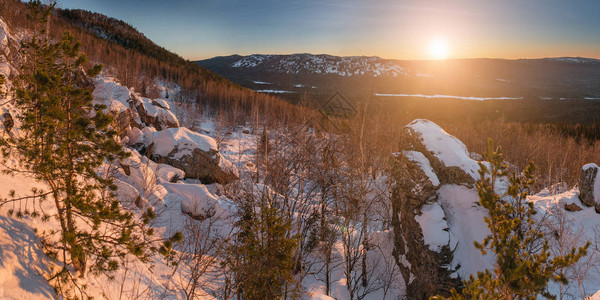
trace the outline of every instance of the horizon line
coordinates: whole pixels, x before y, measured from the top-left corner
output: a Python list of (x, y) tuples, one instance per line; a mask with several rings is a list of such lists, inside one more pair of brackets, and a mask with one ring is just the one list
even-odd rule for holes
[(528, 57), (451, 57), (442, 59), (420, 58), (388, 58), (377, 55), (339, 55), (324, 53), (296, 52), (292, 52), (288, 53), (261, 53), (241, 54), (237, 53), (226, 55), (217, 55), (205, 58), (188, 59), (190, 58), (183, 58), (190, 61), (200, 61), (218, 58), (235, 56), (248, 57), (246, 56), (259, 55), (285, 56), (298, 55), (331, 56), (336, 57), (374, 57), (386, 60), (411, 61), (436, 61), (467, 60), (489, 59), (496, 60), (532, 60), (555, 59), (567, 58), (596, 60), (600, 62), (600, 57), (574, 56), (565, 55), (561, 56)]

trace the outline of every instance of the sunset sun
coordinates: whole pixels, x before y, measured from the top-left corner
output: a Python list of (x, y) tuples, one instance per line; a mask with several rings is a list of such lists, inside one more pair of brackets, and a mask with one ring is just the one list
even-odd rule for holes
[(436, 38), (429, 41), (428, 48), (429, 57), (433, 59), (437, 59), (439, 60), (448, 58), (449, 52), (449, 46), (447, 40), (442, 38)]

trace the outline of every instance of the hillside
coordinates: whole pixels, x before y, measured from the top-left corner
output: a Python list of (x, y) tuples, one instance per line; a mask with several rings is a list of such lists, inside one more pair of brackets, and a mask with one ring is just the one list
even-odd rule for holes
[[(144, 96), (159, 97), (158, 91), (154, 86), (161, 83), (174, 82), (181, 89), (180, 94), (185, 96), (182, 100), (203, 103), (218, 111), (224, 107), (234, 106), (249, 110), (255, 107), (286, 107), (286, 111), (294, 108), (287, 103), (276, 97), (257, 93), (233, 83), (214, 73), (182, 58), (157, 45), (131, 26), (122, 21), (95, 13), (79, 10), (55, 10), (50, 21), (50, 35), (57, 37), (62, 36), (63, 31), (70, 31), (81, 44), (82, 49), (87, 55), (90, 63), (102, 63), (106, 73), (126, 85), (134, 88)], [(10, 28), (16, 28), (17, 36), (24, 36), (39, 28), (29, 19), (26, 4), (17, 0), (9, 0), (0, 2), (0, 15)]]
[(119, 45), (155, 59), (166, 64), (188, 68), (192, 70), (197, 69), (202, 79), (206, 80), (225, 81), (221, 77), (204, 68), (195, 68), (194, 64), (173, 53), (162, 47), (157, 45), (132, 26), (122, 21), (97, 13), (81, 10), (57, 9), (56, 16), (71, 25), (80, 28), (96, 37), (107, 40), (115, 44)]

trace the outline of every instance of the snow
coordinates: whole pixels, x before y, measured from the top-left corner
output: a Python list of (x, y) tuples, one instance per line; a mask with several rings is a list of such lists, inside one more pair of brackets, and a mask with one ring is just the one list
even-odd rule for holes
[(171, 109), (169, 104), (168, 101), (167, 101), (163, 99), (157, 98), (152, 100), (152, 104), (153, 104), (167, 110), (169, 110)]
[(587, 300), (600, 300), (600, 290), (588, 298), (585, 299)]
[(561, 62), (577, 64), (592, 63), (600, 63), (600, 60), (596, 59), (579, 57), (557, 57), (555, 58), (546, 58), (549, 60), (559, 61)]
[(445, 214), (451, 237), (457, 239), (450, 244), (453, 251), (456, 246), (451, 267), (454, 268), (460, 266), (456, 273), (462, 278), (468, 278), (469, 275), (475, 274), (479, 271), (492, 268), (493, 264), (493, 258), (490, 254), (482, 256), (480, 250), (474, 247), (473, 241), (481, 242), (490, 232), (483, 219), (487, 216), (487, 212), (481, 207), (477, 205), (478, 198), (476, 190), (458, 185), (442, 185), (438, 191), (439, 203)]
[(51, 260), (43, 253), (40, 241), (32, 228), (25, 223), (2, 214), (0, 217), (0, 275), (0, 299), (54, 299), (54, 293), (52, 288), (42, 274), (48, 274), (50, 270), (47, 266), (51, 265)]
[(97, 76), (94, 80), (95, 88), (92, 94), (95, 104), (103, 104), (107, 106), (110, 111), (122, 112), (128, 109), (130, 100), (132, 95), (131, 91), (126, 87), (121, 85), (116, 79), (105, 76)]
[(450, 239), (450, 233), (448, 230), (448, 224), (445, 219), (445, 215), (443, 210), (439, 203), (435, 202), (433, 203), (424, 205), (421, 209), (421, 215), (415, 216), (415, 220), (420, 224), (423, 234), (425, 244), (433, 251), (439, 252), (442, 247), (449, 245)]
[[(143, 98), (145, 97), (138, 98), (142, 104), (147, 115), (156, 118), (163, 124), (174, 124), (179, 127), (179, 121), (177, 117), (169, 110), (170, 106), (165, 100), (161, 99), (156, 99), (152, 100), (148, 98)], [(155, 105), (156, 102), (159, 106)], [(161, 106), (166, 108), (159, 107)]]
[(403, 151), (403, 154), (411, 161), (415, 162), (426, 175), (434, 186), (438, 186), (440, 183), (438, 178), (430, 164), (429, 160), (421, 153), (416, 151), (412, 151)]
[(157, 174), (162, 180), (170, 182), (171, 181), (175, 178), (183, 179), (185, 177), (185, 173), (183, 170), (164, 164), (159, 164), (160, 167), (156, 171)]
[(141, 101), (143, 105), (145, 111), (147, 115), (154, 117), (158, 117), (159, 111), (160, 108), (154, 105), (150, 99), (146, 98), (142, 98)]
[(10, 35), (10, 32), (6, 23), (1, 19), (0, 20), (0, 50), (4, 51), (6, 55), (7, 54), (9, 53), (8, 43)]
[(282, 94), (283, 93), (296, 93), (295, 91), (277, 90), (268, 89), (264, 89), (262, 90), (255, 90), (256, 92), (263, 93), (278, 93)]
[[(44, 277), (50, 273), (54, 265), (53, 261), (44, 254), (35, 231), (54, 230), (58, 229), (59, 224), (53, 219), (45, 223), (39, 219), (26, 217), (22, 219), (7, 216), (7, 211), (11, 207), (5, 206), (0, 208), (0, 299), (54, 299), (54, 292)], [(112, 299), (157, 298), (180, 299), (185, 297), (168, 289), (169, 281), (177, 279), (179, 275), (175, 274), (171, 277), (173, 270), (159, 259), (154, 260), (152, 269), (132, 256), (128, 256), (127, 268), (122, 268), (115, 274), (115, 281), (103, 276), (95, 276), (89, 273), (83, 281), (88, 284), (87, 293), (97, 299)], [(32, 188), (44, 188), (44, 185), (22, 174), (8, 175), (0, 172), (0, 181), (3, 185), (15, 190), (17, 195), (29, 195)], [(45, 201), (42, 206), (47, 213), (53, 213), (55, 209), (51, 201)], [(7, 190), (0, 190), (0, 196), (6, 196)], [(162, 277), (168, 273), (169, 277)]]
[(207, 217), (215, 215), (224, 217), (225, 213), (218, 199), (210, 193), (205, 185), (201, 184), (175, 183), (163, 183), (163, 185), (169, 192), (181, 196), (181, 211), (184, 213), (189, 213), (195, 216), (207, 216)]
[(180, 158), (187, 154), (191, 154), (194, 149), (199, 149), (206, 152), (213, 150), (214, 151), (218, 151), (218, 146), (215, 140), (210, 137), (190, 130), (186, 128), (170, 128), (168, 129), (152, 133), (152, 142), (155, 146), (153, 153), (160, 156), (167, 157), (174, 149), (178, 150), (175, 158)]
[(272, 83), (261, 81), (253, 81), (253, 83), (258, 84), (264, 85), (268, 85)]
[(417, 77), (421, 77), (432, 78), (435, 76), (431, 74), (417, 72), (416, 75)]
[[(12, 70), (11, 65), (7, 63), (0, 63), (0, 75), (1, 73), (4, 77), (5, 78), (9, 78)], [(0, 59), (2, 59), (2, 56), (0, 56)]]
[(478, 162), (470, 158), (469, 153), (465, 145), (460, 140), (446, 132), (436, 124), (428, 120), (418, 119), (411, 122), (407, 127), (416, 133), (422, 140), (424, 146), (447, 167), (459, 167), (469, 174), (474, 180), (478, 180), (479, 176), (478, 172), (479, 168)]
[(247, 56), (240, 60), (233, 63), (232, 67), (236, 68), (240, 68), (244, 67), (247, 68), (251, 67), (255, 67), (263, 63), (263, 61), (273, 56), (271, 55), (261, 55), (255, 54), (253, 55)]
[(488, 100), (522, 100), (524, 97), (483, 97), (465, 96), (443, 95), (437, 94), (433, 95), (417, 94), (393, 94), (379, 93), (375, 93), (375, 96), (388, 97), (413, 97), (417, 98), (438, 99), (450, 99), (471, 100), (475, 100), (479, 101)]
[[(588, 254), (584, 257), (572, 268), (568, 269), (568, 273), (585, 271), (584, 278), (580, 283), (574, 279), (570, 280), (569, 284), (566, 288), (566, 292), (571, 295), (571, 298), (584, 298), (600, 290), (600, 262), (598, 259), (599, 252), (596, 246), (598, 235), (600, 228), (600, 218), (593, 207), (587, 207), (583, 205), (579, 199), (579, 191), (576, 187), (565, 192), (554, 195), (550, 195), (542, 193), (536, 194), (528, 197), (529, 201), (533, 202), (538, 214), (536, 214), (538, 221), (545, 221), (555, 228), (556, 232), (560, 232), (562, 223), (565, 242), (574, 246), (582, 246), (586, 241), (590, 241), (592, 244), (588, 250)], [(575, 212), (569, 212), (564, 209), (564, 205), (573, 203), (583, 209)], [(560, 292), (560, 286), (555, 283), (551, 283), (549, 287), (550, 293), (557, 294)], [(557, 251), (558, 246), (556, 236), (552, 235), (549, 239), (553, 251)], [(561, 221), (560, 218), (565, 218)]]

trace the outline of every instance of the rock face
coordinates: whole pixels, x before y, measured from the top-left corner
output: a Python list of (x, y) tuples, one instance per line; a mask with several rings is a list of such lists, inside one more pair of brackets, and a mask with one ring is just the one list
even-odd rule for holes
[[(423, 208), (437, 204), (437, 190), (440, 185), (440, 181), (432, 166), (437, 163), (438, 170), (443, 165), (439, 160), (435, 160), (433, 165), (430, 159), (432, 156), (425, 148), (418, 134), (408, 126), (401, 140), (400, 152), (394, 154), (392, 161), (391, 173), (394, 183), (392, 194), (392, 221), (395, 238), (393, 254), (405, 280), (408, 298), (415, 299), (425, 299), (437, 294), (449, 294), (450, 290), (460, 284), (460, 279), (451, 276), (453, 271), (448, 268), (452, 261), (452, 252), (453, 248), (447, 228), (441, 228), (443, 237), (438, 241), (429, 241), (419, 220)], [(436, 208), (437, 212), (442, 214), (439, 219), (444, 219), (444, 211)], [(454, 176), (466, 176), (458, 172), (453, 172)], [(422, 223), (426, 223), (431, 220), (423, 220)], [(431, 245), (426, 244), (427, 240)]]
[(580, 199), (583, 204), (589, 207), (594, 207), (597, 213), (600, 213), (600, 185), (599, 168), (595, 163), (590, 163), (583, 166), (581, 174), (579, 180)]
[[(493, 257), (481, 255), (480, 251), (474, 247), (473, 242), (480, 241), (489, 234), (489, 230), (483, 220), (487, 213), (484, 209), (477, 205), (478, 198), (474, 183), (481, 177), (478, 173), (480, 163), (488, 164), (474, 160), (464, 144), (431, 121), (423, 120), (415, 120), (405, 127), (399, 143), (399, 151), (393, 155), (390, 171), (390, 177), (393, 183), (392, 192), (392, 222), (394, 234), (394, 248), (393, 255), (406, 283), (407, 299), (425, 299), (437, 294), (448, 296), (451, 290), (461, 285), (461, 280), (478, 271), (493, 267)], [(506, 178), (499, 178), (496, 183), (496, 191), (501, 195), (506, 187)]]

